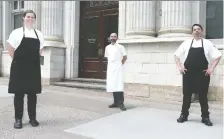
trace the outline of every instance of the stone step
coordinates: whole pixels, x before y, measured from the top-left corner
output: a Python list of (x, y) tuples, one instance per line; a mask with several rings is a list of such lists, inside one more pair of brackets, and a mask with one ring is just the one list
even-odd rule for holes
[(97, 84), (106, 85), (106, 80), (104, 79), (99, 79), (85, 78), (75, 78), (71, 79), (64, 79), (61, 81), (66, 82), (73, 82), (84, 83)]
[(68, 87), (77, 88), (90, 89), (94, 90), (105, 91), (106, 89), (106, 85), (98, 83), (87, 82), (71, 81), (65, 81), (61, 82), (56, 82), (51, 85), (59, 86)]

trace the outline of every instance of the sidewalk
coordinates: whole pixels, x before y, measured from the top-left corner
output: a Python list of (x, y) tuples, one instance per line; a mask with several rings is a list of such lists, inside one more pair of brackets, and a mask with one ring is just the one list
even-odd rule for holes
[(24, 127), (20, 130), (15, 130), (13, 127), (14, 118), (13, 117), (13, 96), (7, 93), (7, 86), (8, 82), (7, 79), (0, 78), (0, 139), (150, 139), (187, 139), (191, 138), (204, 139), (222, 139), (222, 120), (221, 111), (218, 109), (219, 105), (212, 105), (211, 114), (211, 118), (214, 124), (214, 127), (208, 127), (200, 123), (200, 108), (198, 104), (192, 104), (191, 113), (189, 118), (189, 122), (182, 124), (178, 124), (176, 121), (180, 113), (180, 102), (175, 102), (168, 104), (166, 102), (160, 103), (138, 98), (125, 97), (125, 103), (128, 109), (127, 111), (122, 112), (118, 109), (109, 109), (107, 106), (112, 102), (112, 98), (111, 94), (90, 90), (86, 90), (71, 88), (51, 86), (44, 86), (42, 95), (38, 95), (38, 101), (37, 116), (40, 123), (39, 127), (34, 128), (29, 125), (26, 108), (26, 100), (25, 98), (24, 121), (23, 119)]

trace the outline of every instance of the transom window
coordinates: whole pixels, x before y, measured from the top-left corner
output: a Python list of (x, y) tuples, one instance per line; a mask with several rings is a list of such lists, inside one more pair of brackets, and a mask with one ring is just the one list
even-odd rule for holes
[(13, 27), (13, 29), (19, 28), (19, 27), (23, 26), (23, 19), (24, 5), (24, 1), (14, 1), (12, 5), (13, 7), (13, 24), (14, 22)]
[(218, 39), (223, 38), (223, 1), (207, 1), (206, 4), (206, 38), (209, 39)]

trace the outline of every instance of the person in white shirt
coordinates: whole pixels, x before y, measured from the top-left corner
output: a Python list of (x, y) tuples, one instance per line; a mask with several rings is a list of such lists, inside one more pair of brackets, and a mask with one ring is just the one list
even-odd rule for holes
[[(212, 126), (213, 124), (210, 120), (209, 114), (210, 116), (210, 114), (208, 110), (209, 109), (207, 96), (209, 87), (210, 80), (210, 76), (219, 62), (221, 58), (221, 52), (214, 46), (212, 42), (208, 40), (201, 37), (202, 35), (203, 29), (201, 25), (199, 24), (194, 24), (192, 27), (192, 33), (194, 38), (191, 40), (187, 40), (182, 43), (179, 47), (174, 54), (175, 56), (175, 60), (178, 68), (181, 74), (183, 74), (183, 101), (181, 114), (180, 116), (177, 120), (177, 122), (182, 123), (188, 120), (189, 110), (191, 102), (191, 99), (192, 93), (197, 92), (199, 95), (199, 100), (201, 107), (201, 111), (202, 123), (203, 123), (208, 126)], [(213, 64), (209, 67), (208, 65), (211, 60)], [(181, 63), (185, 63), (182, 66)], [(182, 62), (179, 60), (182, 59)]]
[(112, 33), (110, 36), (111, 45), (110, 43), (105, 49), (105, 56), (107, 59), (108, 60), (107, 71), (106, 88), (107, 92), (112, 93), (113, 93), (114, 101), (114, 103), (110, 105), (109, 104), (109, 108), (121, 107), (119, 108), (124, 111), (126, 110), (126, 109), (123, 103), (124, 103), (124, 91), (123, 72), (123, 64), (126, 62), (127, 58), (127, 57), (124, 46), (117, 43), (117, 35), (116, 33)]
[(10, 72), (10, 76), (8, 89), (8, 93), (14, 94), (14, 99), (15, 119), (14, 128), (18, 129), (22, 128), (22, 123), (24, 103), (24, 95), (27, 94), (28, 102), (28, 114), (30, 119), (29, 123), (34, 127), (39, 125), (39, 123), (36, 119), (36, 112), (37, 94), (40, 94), (42, 90), (41, 81), (41, 76), (40, 57), (42, 52), (44, 40), (44, 36), (40, 31), (33, 28), (33, 24), (36, 18), (36, 14), (31, 10), (28, 10), (23, 13), (24, 26), (16, 29), (12, 31), (7, 41), (9, 55), (12, 57), (12, 60)]

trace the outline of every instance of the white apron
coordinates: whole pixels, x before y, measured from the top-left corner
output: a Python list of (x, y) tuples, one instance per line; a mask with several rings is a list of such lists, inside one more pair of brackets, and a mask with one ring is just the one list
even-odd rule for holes
[(124, 53), (123, 52), (123, 46), (118, 44), (114, 44), (118, 46), (110, 45), (108, 45), (106, 49), (107, 49), (108, 57), (107, 55), (108, 59), (107, 71), (107, 75), (106, 84), (107, 82), (106, 88), (107, 92), (122, 92), (124, 91), (123, 74), (123, 68), (122, 61)]

